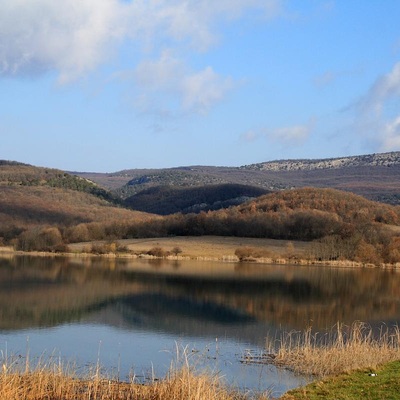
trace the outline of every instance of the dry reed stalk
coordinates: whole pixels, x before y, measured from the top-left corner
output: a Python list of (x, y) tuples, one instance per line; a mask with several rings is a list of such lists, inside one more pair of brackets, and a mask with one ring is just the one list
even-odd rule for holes
[[(228, 389), (222, 384), (219, 377), (205, 374), (196, 375), (187, 366), (179, 370), (172, 370), (166, 378), (162, 380), (149, 385), (141, 385), (133, 382), (129, 383), (109, 380), (97, 373), (88, 378), (79, 379), (73, 374), (63, 369), (57, 364), (49, 364), (38, 366), (32, 371), (19, 368), (13, 364), (9, 365), (5, 361), (0, 377), (0, 400), (142, 400), (215, 400), (242, 400), (249, 399), (244, 394)], [(257, 396), (260, 400), (268, 398), (264, 396)]]
[(375, 335), (372, 328), (361, 322), (355, 322), (349, 328), (338, 323), (332, 331), (325, 334), (312, 333), (311, 327), (303, 332), (290, 332), (285, 334), (277, 341), (267, 340), (267, 348), (275, 365), (285, 367), (297, 373), (308, 375), (324, 376), (333, 375), (358, 369), (369, 368), (374, 368), (384, 363), (400, 359), (400, 329), (396, 326), (390, 329), (387, 327), (381, 328), (379, 334)]

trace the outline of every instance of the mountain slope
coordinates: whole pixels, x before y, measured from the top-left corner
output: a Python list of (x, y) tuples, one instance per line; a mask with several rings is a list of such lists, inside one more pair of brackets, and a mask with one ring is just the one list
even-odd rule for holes
[(229, 184), (222, 184), (220, 185), (210, 185), (194, 187), (183, 187), (161, 186), (153, 187), (144, 190), (135, 195), (130, 197), (125, 200), (125, 204), (133, 209), (163, 215), (172, 214), (177, 212), (181, 212), (185, 213), (215, 210), (228, 207), (233, 205), (237, 205), (249, 200), (267, 193), (268, 191), (264, 189), (247, 185)]
[(295, 212), (317, 211), (329, 214), (334, 215), (337, 221), (352, 223), (372, 223), (376, 222), (391, 225), (400, 225), (400, 207), (397, 207), (368, 200), (361, 196), (332, 189), (308, 188), (303, 188), (286, 191), (276, 192), (272, 194), (261, 196), (250, 202), (237, 207), (239, 212), (244, 214), (249, 213), (280, 213), (289, 214)]
[(80, 176), (91, 180), (111, 190), (120, 198), (127, 198), (151, 187), (160, 186), (186, 187), (229, 183), (255, 186), (269, 190), (277, 190), (306, 187), (334, 188), (355, 193), (372, 200), (393, 204), (400, 204), (400, 152), (391, 152), (368, 155), (314, 160), (284, 160), (255, 164), (239, 167), (226, 167), (196, 166), (162, 169), (145, 170), (141, 169), (126, 170), (109, 174), (76, 173)]
[(0, 160), (0, 185), (5, 186), (40, 186), (55, 187), (74, 190), (80, 192), (88, 193), (109, 201), (115, 201), (110, 192), (104, 189), (97, 184), (87, 179), (56, 169), (38, 167), (20, 163), (9, 161)]
[(21, 187), (0, 187), (0, 224), (1, 228), (14, 226), (23, 228), (36, 225), (43, 225), (48, 224), (62, 226), (69, 226), (85, 222), (97, 222), (106, 223), (128, 221), (135, 221), (150, 218), (144, 213), (138, 212), (116, 207), (104, 200), (87, 193), (79, 192), (68, 189), (45, 187), (46, 186), (30, 187), (23, 186)]
[(96, 223), (104, 226), (119, 223), (137, 223), (153, 217), (147, 214), (117, 207), (114, 203), (109, 201), (112, 197), (106, 190), (102, 189), (96, 184), (78, 176), (74, 176), (59, 170), (35, 167), (15, 162), (0, 161), (0, 242), (7, 242), (16, 237), (25, 230), (41, 226), (53, 226), (63, 229), (85, 223)]

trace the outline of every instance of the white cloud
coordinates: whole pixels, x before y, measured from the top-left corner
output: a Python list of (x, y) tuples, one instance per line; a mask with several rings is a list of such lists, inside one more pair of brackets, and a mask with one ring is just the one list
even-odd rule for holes
[(355, 112), (352, 129), (362, 136), (367, 143), (371, 143), (378, 151), (391, 151), (400, 149), (400, 134), (399, 117), (398, 113), (400, 101), (400, 61), (393, 66), (391, 71), (377, 79), (367, 92), (356, 104), (349, 108)]
[(380, 116), (387, 102), (396, 97), (400, 96), (400, 61), (394, 65), (392, 70), (387, 74), (379, 78), (372, 87), (371, 87), (366, 96), (364, 96), (358, 104), (362, 112), (370, 113), (372, 111)]
[(299, 125), (295, 125), (271, 129), (267, 127), (260, 128), (256, 129), (252, 129), (245, 132), (240, 135), (240, 140), (247, 142), (252, 142), (262, 137), (266, 138), (279, 144), (285, 146), (294, 147), (299, 146), (305, 143), (314, 129), (315, 121), (314, 119), (310, 119), (310, 120), (307, 124)]
[(186, 74), (186, 68), (181, 60), (174, 56), (172, 50), (166, 50), (162, 52), (161, 57), (157, 60), (147, 60), (140, 63), (135, 70), (135, 77), (138, 83), (144, 88), (149, 91), (176, 90), (177, 85), (183, 74)]
[(253, 130), (248, 130), (240, 135), (240, 139), (243, 141), (248, 142), (252, 142), (256, 140), (259, 136), (259, 134)]
[(72, 0), (55, 1), (51, 0), (37, 0), (33, 1), (25, 0), (0, 0), (0, 75), (12, 76), (27, 75), (32, 75), (53, 70), (58, 71), (60, 81), (69, 81), (91, 70), (104, 60), (116, 39), (120, 38), (123, 33), (118, 27), (117, 21), (121, 19), (121, 6), (116, 7), (116, 2), (112, 0), (80, 0), (79, 2)]
[(225, 78), (219, 75), (209, 66), (202, 70), (197, 72), (190, 71), (182, 60), (174, 56), (172, 51), (168, 50), (163, 52), (159, 60), (151, 61), (144, 61), (137, 66), (135, 73), (135, 79), (137, 84), (140, 88), (140, 95), (137, 100), (137, 103), (143, 111), (157, 112), (163, 114), (173, 111), (170, 103), (179, 103), (179, 108), (187, 112), (192, 112), (205, 113), (217, 102), (223, 99), (226, 93), (233, 87), (233, 81), (229, 78)]
[(123, 40), (129, 40), (139, 47), (158, 48), (162, 42), (169, 41), (169, 46), (188, 42), (194, 49), (205, 51), (217, 40), (216, 28), (221, 20), (239, 18), (247, 12), (257, 10), (267, 17), (273, 17), (279, 13), (281, 0), (221, 0), (216, 2), (211, 0), (138, 0), (131, 1), (111, 0), (0, 0), (0, 75), (9, 76), (32, 75), (49, 71), (57, 71), (60, 81), (65, 82), (75, 79), (89, 72), (107, 59), (112, 51), (116, 51)]
[(186, 76), (182, 81), (181, 89), (182, 91), (184, 109), (189, 110), (195, 110), (202, 113), (207, 112), (212, 105), (222, 99), (229, 90), (233, 88), (233, 81), (229, 78), (224, 78), (214, 72), (215, 71), (209, 66), (202, 71)]
[(282, 144), (292, 146), (297, 146), (303, 144), (307, 140), (313, 129), (314, 124), (312, 121), (307, 124), (303, 125), (297, 125), (279, 128), (275, 129), (271, 131), (267, 132), (267, 136), (271, 139), (279, 142)]
[(400, 149), (400, 116), (391, 121), (385, 125), (381, 137), (381, 142), (380, 151), (392, 151)]

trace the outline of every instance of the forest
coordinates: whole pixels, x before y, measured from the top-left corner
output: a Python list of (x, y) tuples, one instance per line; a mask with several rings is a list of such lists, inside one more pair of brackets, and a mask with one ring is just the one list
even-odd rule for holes
[[(117, 241), (121, 239), (175, 236), (200, 236), (207, 235), (264, 238), (307, 241), (314, 241), (312, 257), (322, 260), (348, 259), (374, 264), (400, 262), (400, 239), (399, 232), (400, 211), (398, 207), (373, 202), (353, 194), (330, 189), (303, 188), (264, 195), (241, 205), (213, 211), (186, 214), (180, 213), (162, 216), (137, 212), (114, 206), (103, 200), (84, 193), (78, 193), (58, 188), (51, 188), (47, 194), (42, 187), (26, 192), (26, 188), (8, 188), (0, 193), (0, 216), (2, 220), (0, 231), (0, 241), (25, 251), (68, 251), (68, 244), (80, 242), (100, 241)], [(12, 194), (13, 200), (7, 201)]]

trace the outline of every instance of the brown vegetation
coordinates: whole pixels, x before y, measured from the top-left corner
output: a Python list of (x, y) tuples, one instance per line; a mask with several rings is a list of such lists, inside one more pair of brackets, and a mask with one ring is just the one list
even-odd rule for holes
[(258, 187), (246, 185), (230, 184), (216, 184), (191, 187), (169, 186), (158, 186), (143, 190), (136, 194), (124, 200), (124, 204), (133, 209), (162, 215), (166, 215), (179, 212), (186, 213), (190, 212), (195, 213), (202, 211), (216, 210), (240, 204), (251, 198), (255, 198), (269, 192), (268, 190)]
[[(267, 338), (267, 354), (265, 361), (290, 369), (300, 374), (321, 376), (334, 375), (360, 369), (373, 368), (391, 361), (400, 360), (400, 332), (398, 327), (384, 327), (377, 335), (372, 328), (360, 322), (355, 322), (352, 326), (348, 327), (338, 324), (328, 333), (313, 333), (310, 328), (302, 332), (292, 332), (286, 333), (280, 339)], [(252, 361), (250, 357), (248, 361)]]
[[(82, 241), (115, 241), (123, 239), (175, 236), (230, 236), (279, 239), (283, 240), (314, 241), (306, 257), (316, 260), (351, 260), (363, 263), (375, 264), (400, 262), (400, 233), (390, 228), (400, 225), (400, 208), (373, 202), (352, 194), (329, 189), (313, 189), (309, 188), (285, 191), (260, 197), (244, 205), (216, 211), (202, 212), (198, 214), (176, 214), (163, 217), (131, 211), (113, 206), (109, 203), (90, 194), (57, 188), (15, 186), (3, 188), (0, 194), (0, 241), (5, 244), (16, 244), (20, 250), (62, 250), (63, 246)], [(246, 257), (256, 258), (269, 256), (261, 254), (251, 254)], [(297, 258), (288, 248), (287, 258)], [(246, 259), (245, 255), (238, 254), (240, 259)]]
[[(49, 399), (56, 400), (172, 400), (180, 399), (195, 400), (244, 400), (249, 397), (224, 387), (217, 376), (212, 376), (205, 374), (196, 375), (188, 368), (184, 368), (178, 371), (173, 371), (163, 380), (147, 385), (141, 385), (134, 382), (127, 383), (109, 379), (100, 375), (98, 370), (94, 370), (94, 375), (90, 374), (87, 378), (77, 379), (74, 371), (69, 371), (58, 364), (52, 364), (38, 367), (31, 372), (28, 367), (25, 371), (20, 371), (3, 363), (3, 370), (0, 374), (0, 400), (45, 400)], [(258, 396), (260, 400), (267, 397)]]

